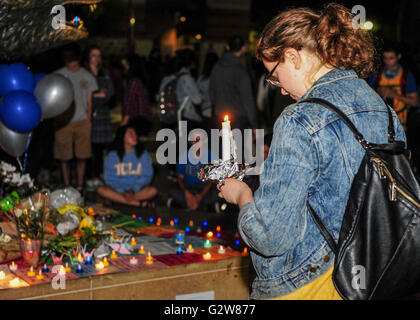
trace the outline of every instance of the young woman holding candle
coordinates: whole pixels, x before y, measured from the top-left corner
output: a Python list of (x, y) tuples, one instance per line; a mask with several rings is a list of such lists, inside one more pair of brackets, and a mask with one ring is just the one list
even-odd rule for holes
[[(332, 282), (334, 255), (315, 224), (305, 204), (308, 200), (337, 242), (351, 185), (365, 152), (348, 128), (335, 114), (319, 104), (298, 101), (311, 97), (325, 99), (343, 111), (367, 140), (373, 143), (387, 143), (388, 112), (383, 101), (362, 78), (367, 78), (374, 68), (374, 43), (364, 30), (352, 28), (353, 13), (338, 4), (329, 4), (319, 13), (307, 8), (291, 9), (281, 13), (269, 22), (258, 40), (256, 54), (263, 62), (268, 72), (266, 80), (281, 89), (282, 93), (289, 95), (298, 102), (288, 106), (275, 123), (270, 151), (260, 178), (260, 186), (254, 194), (245, 183), (234, 179), (227, 179), (225, 185), (221, 186), (219, 196), (239, 206), (238, 228), (242, 238), (249, 247), (257, 276), (254, 281), (251, 299), (341, 299)], [(395, 140), (405, 141), (404, 131), (394, 112), (393, 117), (396, 134)]]

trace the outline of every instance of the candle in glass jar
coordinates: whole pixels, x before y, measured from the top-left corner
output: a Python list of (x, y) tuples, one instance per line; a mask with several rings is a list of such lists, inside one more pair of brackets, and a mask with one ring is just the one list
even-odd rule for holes
[(5, 278), (5, 273), (2, 271), (0, 271), (0, 280), (4, 280)]
[(228, 115), (226, 115), (223, 122), (222, 123), (222, 161), (226, 161), (230, 160), (231, 156), (231, 128), (229, 119)]

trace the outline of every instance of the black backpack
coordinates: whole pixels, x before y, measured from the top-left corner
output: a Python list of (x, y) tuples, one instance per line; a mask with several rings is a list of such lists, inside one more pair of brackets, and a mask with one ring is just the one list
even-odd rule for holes
[(176, 91), (177, 83), (180, 77), (186, 74), (186, 72), (176, 74), (174, 79), (170, 80), (158, 94), (158, 101), (159, 111), (158, 113), (160, 121), (165, 124), (173, 124), (177, 122), (177, 113), (180, 107), (178, 101)]
[(318, 98), (309, 98), (301, 101), (321, 104), (336, 114), (347, 125), (366, 152), (352, 184), (337, 244), (309, 203), (306, 204), (312, 217), (329, 245), (335, 254), (333, 276), (333, 282), (339, 294), (345, 299), (357, 300), (374, 299), (395, 299), (406, 298), (420, 291), (420, 186), (413, 173), (408, 158), (408, 151), (402, 141), (394, 141), (395, 134), (390, 107), (386, 107), (389, 115), (388, 144), (375, 144), (367, 142), (344, 113), (329, 102)]

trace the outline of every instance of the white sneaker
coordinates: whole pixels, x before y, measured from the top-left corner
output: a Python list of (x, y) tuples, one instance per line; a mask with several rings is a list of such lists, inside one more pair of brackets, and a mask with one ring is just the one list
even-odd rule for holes
[(173, 198), (168, 198), (167, 203), (166, 204), (167, 208), (171, 208), (171, 206), (173, 202)]

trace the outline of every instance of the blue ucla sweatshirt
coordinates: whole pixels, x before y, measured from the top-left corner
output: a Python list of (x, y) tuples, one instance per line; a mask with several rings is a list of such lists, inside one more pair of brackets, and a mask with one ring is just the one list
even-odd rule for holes
[(153, 170), (152, 161), (146, 150), (138, 159), (136, 155), (135, 150), (134, 150), (128, 154), (125, 154), (122, 162), (115, 151), (111, 151), (106, 158), (104, 164), (104, 177), (106, 184), (118, 192), (122, 193), (129, 190), (136, 192), (150, 183), (153, 177)]

